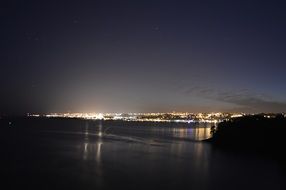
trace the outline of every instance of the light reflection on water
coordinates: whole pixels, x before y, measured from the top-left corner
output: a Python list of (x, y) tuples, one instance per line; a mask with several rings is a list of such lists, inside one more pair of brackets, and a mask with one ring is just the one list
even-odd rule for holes
[[(247, 157), (235, 158), (237, 157), (231, 157), (220, 151), (214, 151), (211, 145), (199, 141), (209, 138), (211, 136), (210, 131), (211, 124), (194, 127), (171, 127), (117, 126), (105, 126), (104, 122), (94, 123), (87, 122), (78, 134), (83, 135), (79, 151), (82, 153), (81, 158), (84, 163), (81, 175), (89, 179), (89, 183), (101, 188), (114, 184), (113, 188), (126, 183), (145, 183), (140, 180), (147, 179), (146, 184), (150, 184), (156, 185), (159, 179), (164, 179), (166, 183), (174, 188), (183, 184), (188, 185), (196, 189), (213, 189), (213, 185), (220, 186), (220, 176), (222, 174), (229, 187), (235, 182), (237, 177), (248, 179), (261, 173), (261, 168), (266, 167), (267, 170), (273, 172), (277, 178), (272, 178), (271, 184), (277, 183), (279, 188), (282, 181), (272, 164), (267, 165), (264, 161), (261, 161)], [(248, 180), (242, 180), (238, 189), (250, 184)], [(251, 183), (257, 185), (262, 179), (256, 177)], [(261, 183), (258, 187), (271, 187), (266, 183)], [(264, 175), (263, 179), (269, 179), (269, 175)], [(119, 176), (114, 174), (114, 171), (118, 172)], [(231, 166), (232, 170), (228, 170)]]
[[(207, 123), (199, 124), (195, 124), (190, 127), (177, 127), (139, 126), (104, 126), (103, 122), (92, 122), (86, 121), (83, 130), (84, 139), (82, 147), (84, 160), (94, 159), (100, 163), (101, 157), (102, 147), (104, 143), (111, 139), (119, 141), (125, 141), (150, 145), (161, 145), (160, 143), (164, 140), (169, 142), (176, 143), (179, 141), (191, 140), (192, 141), (199, 141), (210, 138), (211, 134), (210, 132), (210, 128), (212, 124)], [(177, 146), (177, 150), (181, 149)]]
[[(92, 122), (86, 121), (83, 130), (83, 142), (81, 150), (83, 150), (82, 156), (83, 160), (95, 160), (99, 165), (102, 160), (102, 155), (103, 147), (106, 147), (108, 152), (108, 149), (116, 149), (118, 144), (125, 142), (129, 143), (128, 149), (136, 152), (138, 149), (133, 147), (141, 146), (141, 150), (149, 151), (153, 151), (154, 147), (152, 146), (166, 146), (166, 141), (170, 147), (171, 152), (176, 155), (180, 155), (185, 148), (183, 143), (178, 142), (191, 141), (200, 141), (208, 138), (211, 136), (210, 131), (211, 124), (206, 124), (196, 125), (192, 127), (155, 127), (150, 126), (146, 127), (142, 126), (129, 127), (123, 126), (104, 126), (103, 122)], [(193, 148), (196, 153), (197, 160), (201, 158), (203, 147), (198, 144), (194, 144)]]
[(101, 128), (98, 134), (106, 135), (110, 134), (113, 135), (128, 136), (144, 138), (149, 138), (147, 139), (154, 138), (173, 138), (173, 140), (186, 140), (199, 141), (210, 138), (211, 134), (210, 129), (213, 124), (207, 123), (196, 123), (196, 124), (180, 126), (181, 125), (169, 127), (171, 126), (155, 126), (157, 125), (151, 126), (126, 126), (122, 125), (118, 126), (107, 126), (101, 127)]
[(202, 127), (198, 128), (175, 128), (161, 129), (160, 131), (156, 131), (163, 134), (167, 134), (171, 136), (178, 137), (183, 139), (200, 140), (204, 140), (210, 138), (211, 134), (210, 133), (210, 127)]
[[(11, 163), (7, 171), (11, 171), (11, 167), (22, 177), (28, 176), (26, 181), (31, 180), (31, 175), (21, 175), (25, 171), (31, 171), (33, 178), (38, 176), (39, 171), (47, 174), (47, 179), (56, 176), (49, 187), (51, 189), (60, 184), (64, 184), (62, 189), (72, 189), (75, 185), (76, 189), (125, 189), (126, 185), (130, 185), (130, 189), (138, 189), (138, 185), (142, 189), (175, 189), (212, 189), (216, 188), (223, 189), (242, 189), (246, 187), (252, 187), (252, 189), (279, 189), (284, 183), (284, 177), (279, 172), (275, 163), (265, 160), (243, 155), (239, 156), (233, 156), (221, 150), (215, 149), (210, 144), (199, 141), (210, 137), (211, 124), (198, 126), (184, 126), (180, 124), (175, 126), (149, 126), (140, 125), (134, 126), (129, 123), (117, 123), (95, 122), (79, 120), (43, 120), (41, 124), (35, 122), (33, 130), (38, 133), (31, 133), (31, 130), (22, 130), (16, 134), (17, 127), (9, 136), (5, 135), (7, 147), (5, 151)], [(17, 150), (24, 149), (20, 153), (21, 159), (16, 158)], [(10, 144), (10, 139), (17, 141)], [(37, 180), (43, 179), (41, 175)]]
[[(105, 175), (110, 175), (108, 168), (112, 166), (124, 174), (125, 169), (129, 173), (136, 173), (142, 176), (163, 176), (163, 178), (168, 178), (168, 175), (175, 176), (187, 176), (196, 173), (198, 177), (206, 179), (209, 173), (210, 151), (209, 147), (203, 144), (199, 141), (210, 137), (210, 129), (211, 125), (205, 125), (197, 127), (153, 127), (137, 126), (133, 127), (119, 126), (104, 126), (103, 122), (95, 123), (91, 123), (87, 122), (83, 129), (83, 143), (82, 148), (83, 156), (82, 154), (83, 161), (87, 162), (90, 166), (86, 170), (87, 175), (93, 167), (97, 177), (96, 183), (99, 187), (107, 185)], [(198, 179), (195, 176), (194, 180)], [(178, 179), (173, 180), (178, 181)], [(198, 183), (194, 181), (193, 183)]]
[(89, 128), (90, 128), (89, 122), (87, 122), (85, 123), (84, 134), (84, 143), (83, 160), (95, 159), (98, 163), (100, 163), (101, 157), (101, 147), (103, 143), (102, 142), (102, 131), (103, 127), (101, 121), (98, 125), (98, 133), (97, 131), (98, 138), (96, 142), (90, 142), (89, 136), (94, 135), (94, 133), (90, 132)]

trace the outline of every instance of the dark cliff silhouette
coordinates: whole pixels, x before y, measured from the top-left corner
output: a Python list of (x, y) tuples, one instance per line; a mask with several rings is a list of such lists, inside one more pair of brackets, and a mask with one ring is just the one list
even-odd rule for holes
[(245, 152), (257, 154), (267, 156), (276, 160), (278, 160), (285, 165), (286, 157), (285, 153), (286, 125), (286, 118), (282, 115), (277, 115), (270, 118), (266, 117), (262, 114), (261, 115), (247, 116), (232, 119), (219, 123), (215, 131), (210, 139), (205, 141), (210, 142), (215, 146), (226, 150), (238, 152)]

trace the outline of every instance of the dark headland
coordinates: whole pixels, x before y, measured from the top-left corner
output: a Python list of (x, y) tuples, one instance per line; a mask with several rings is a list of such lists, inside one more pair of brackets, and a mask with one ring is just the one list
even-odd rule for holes
[(212, 138), (206, 140), (204, 141), (209, 142), (215, 146), (215, 147), (223, 149), (231, 152), (240, 153), (257, 154), (255, 155), (265, 156), (278, 161), (285, 166), (286, 157), (285, 150), (286, 121), (286, 118), (282, 115), (276, 115), (270, 118), (266, 117), (262, 115), (254, 115), (235, 118), (219, 123), (216, 129), (214, 130)]

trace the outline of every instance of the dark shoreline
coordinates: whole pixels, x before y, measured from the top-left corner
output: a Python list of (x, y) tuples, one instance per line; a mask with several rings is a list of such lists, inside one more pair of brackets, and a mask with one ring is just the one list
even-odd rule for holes
[(201, 122), (181, 123), (183, 122), (165, 122), (145, 121), (140, 121), (120, 120), (97, 120), (91, 119), (75, 118), (55, 117), (37, 117), (19, 116), (7, 116), (0, 118), (0, 121), (6, 122), (13, 121), (19, 121), (40, 120), (44, 120), (49, 121), (53, 120), (60, 121), (78, 121), (97, 122), (103, 122), (110, 125), (124, 122), (126, 126), (152, 126), (156, 126), (160, 127), (164, 126), (171, 127), (187, 127), (185, 128), (192, 127), (198, 127), (203, 128), (202, 125), (209, 126), (213, 125), (213, 123)]

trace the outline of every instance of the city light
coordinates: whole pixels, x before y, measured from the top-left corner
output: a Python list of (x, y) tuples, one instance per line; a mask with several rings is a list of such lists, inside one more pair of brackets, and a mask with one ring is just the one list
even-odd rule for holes
[(41, 115), (39, 114), (28, 114), (29, 117), (38, 117), (43, 116), (41, 117), (56, 118), (75, 118), (93, 120), (104, 120), (127, 121), (150, 122), (165, 122), (186, 123), (194, 123), (198, 122), (205, 123), (216, 123), (236, 117), (241, 117), (247, 114), (242, 113), (224, 113), (220, 112), (212, 113), (196, 113), (180, 112), (160, 113), (156, 113), (150, 112), (152, 113), (53, 113)]

